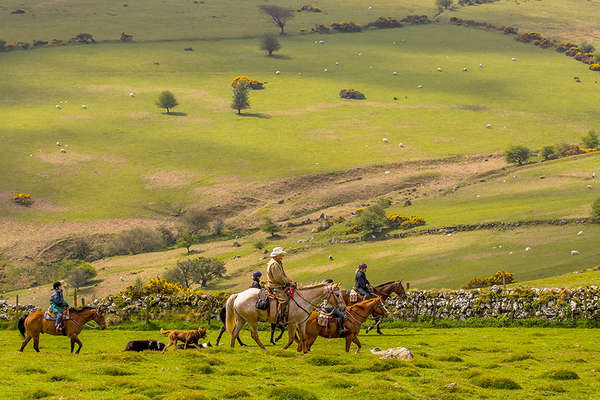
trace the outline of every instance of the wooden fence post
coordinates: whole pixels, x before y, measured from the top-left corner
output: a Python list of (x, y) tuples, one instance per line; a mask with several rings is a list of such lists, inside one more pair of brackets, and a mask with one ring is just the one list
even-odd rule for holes
[(19, 307), (19, 297), (20, 296), (16, 295), (16, 299), (15, 310), (18, 311)]
[(74, 291), (73, 295), (74, 301), (73, 303), (76, 308), (77, 306), (77, 288), (75, 288)]
[(85, 306), (85, 298), (82, 297), (81, 300), (81, 305), (82, 307)]
[(410, 288), (410, 282), (406, 282), (406, 289), (409, 290)]

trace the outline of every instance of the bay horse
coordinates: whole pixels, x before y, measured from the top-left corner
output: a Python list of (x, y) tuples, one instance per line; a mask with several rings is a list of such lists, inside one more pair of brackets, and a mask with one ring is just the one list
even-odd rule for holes
[[(381, 297), (374, 297), (351, 305), (346, 308), (344, 325), (346, 329), (345, 339), (346, 339), (345, 351), (349, 353), (351, 342), (357, 345), (356, 355), (361, 348), (361, 344), (357, 337), (360, 331), (361, 325), (371, 314), (379, 316), (386, 316), (388, 312)], [(314, 311), (310, 316), (304, 325), (304, 353), (307, 353), (318, 336), (329, 338), (340, 338), (336, 320), (330, 320), (325, 327), (318, 325), (318, 312)], [(303, 344), (299, 342), (297, 351), (300, 352)]]
[[(401, 281), (392, 281), (373, 287), (373, 291), (376, 296), (381, 297), (381, 300), (384, 302), (394, 293), (401, 298), (405, 299), (407, 296)], [(380, 336), (383, 334), (381, 330), (379, 325), (381, 321), (381, 316), (372, 315), (375, 322), (373, 325), (367, 327), (365, 333), (369, 333), (372, 329), (376, 327), (377, 332)], [(343, 291), (344, 300), (348, 306), (355, 303), (350, 302), (350, 297), (348, 291)], [(359, 294), (358, 297), (358, 301), (364, 300), (363, 296)]]
[[(86, 323), (93, 320), (103, 329), (107, 328), (103, 308), (87, 307), (73, 308), (69, 309), (71, 319), (63, 320), (65, 335), (71, 339), (71, 353), (73, 353), (75, 343), (79, 344), (76, 354), (79, 354), (83, 343), (77, 338)], [(44, 319), (44, 311), (38, 311), (21, 317), (18, 322), (18, 327), (21, 335), (25, 338), (20, 349), (21, 353), (33, 337), (33, 346), (36, 352), (39, 352), (39, 340), (40, 332), (62, 337), (63, 333), (55, 330), (55, 321)]]
[[(240, 293), (231, 295), (226, 302), (226, 329), (231, 335), (230, 345), (232, 349), (240, 332), (246, 323), (249, 325), (252, 337), (261, 349), (266, 350), (259, 338), (257, 329), (258, 319), (274, 323), (276, 315), (269, 315), (269, 310), (260, 310), (256, 308), (256, 302), (258, 297), (259, 289), (251, 288)], [(340, 307), (344, 309), (342, 294), (337, 284), (320, 283), (313, 285), (294, 289), (294, 296), (289, 300), (288, 313), (288, 332), (289, 336), (288, 343), (282, 348), (287, 349), (294, 341), (297, 328), (303, 324), (313, 310), (318, 307), (324, 299), (329, 299)]]

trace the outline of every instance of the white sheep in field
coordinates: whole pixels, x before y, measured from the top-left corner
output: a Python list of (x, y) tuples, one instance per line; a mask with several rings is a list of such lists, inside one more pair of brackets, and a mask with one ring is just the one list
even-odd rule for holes
[(328, 72), (328, 68), (326, 68), (325, 67), (324, 72)]
[(579, 236), (583, 235), (583, 231), (579, 231), (577, 234), (577, 236)]
[(482, 68), (483, 68), (483, 64), (479, 64), (479, 67)]
[(423, 85), (418, 85), (418, 88), (423, 88)]
[(88, 106), (84, 104), (84, 105), (81, 106), (82, 109), (87, 109), (88, 107)]
[(340, 64), (339, 61), (336, 61), (335, 64), (337, 66), (341, 65)]
[(323, 40), (319, 40), (319, 44), (323, 44), (326, 42)]
[(440, 67), (438, 67), (437, 70), (438, 72), (442, 72), (442, 68)]
[(486, 123), (486, 128), (489, 129), (491, 129), (492, 125), (488, 123), (487, 125)]
[(527, 252), (531, 250), (531, 247), (526, 247), (525, 250)]
[(394, 77), (395, 76), (399, 73), (395, 71), (393, 73)]
[(389, 175), (391, 172), (392, 171), (385, 171), (384, 174)]
[(57, 104), (55, 107), (57, 108), (55, 109), (61, 110), (62, 108), (63, 107)]
[(513, 57), (512, 60), (513, 61), (517, 61), (517, 59)]
[(280, 75), (281, 72), (278, 70), (276, 71), (275, 72), (276, 75)]
[(398, 147), (399, 146), (400, 147), (404, 147), (404, 144), (403, 143), (399, 143)]
[(571, 250), (571, 255), (580, 255), (580, 252), (576, 250)]
[(134, 92), (130, 92), (129, 95), (129, 97), (135, 97), (135, 93)]
[(586, 188), (588, 189), (592, 189), (592, 186), (591, 185), (587, 185)]
[(58, 140), (56, 143), (56, 146), (61, 146), (61, 144)]
[(383, 143), (389, 143), (389, 142), (388, 138), (384, 138), (382, 139)]
[(468, 71), (467, 67), (464, 67), (463, 70), (463, 72), (467, 72)]
[(60, 151), (62, 153), (66, 153), (66, 150), (63, 148), (61, 148)]

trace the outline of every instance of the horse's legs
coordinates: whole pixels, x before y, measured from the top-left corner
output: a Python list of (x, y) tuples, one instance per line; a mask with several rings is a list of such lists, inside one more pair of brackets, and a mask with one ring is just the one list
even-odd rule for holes
[(276, 344), (274, 340), (274, 336), (275, 330), (277, 325), (273, 323), (271, 323), (270, 326), (270, 343), (274, 345)]
[(236, 324), (231, 335), (230, 346), (232, 349), (235, 345), (235, 341), (239, 334), (245, 323), (245, 320), (238, 316), (236, 323)]
[(358, 354), (361, 348), (362, 347), (360, 342), (357, 336), (353, 336), (355, 337), (352, 340), (352, 342), (356, 344), (358, 346), (356, 352), (355, 350), (355, 354)]
[(285, 332), (286, 328), (282, 326), (280, 326), (280, 330), (281, 330), (279, 335), (275, 340), (275, 342), (278, 342), (282, 337)]
[(76, 354), (79, 354), (82, 347), (82, 343), (78, 338), (76, 335), (74, 338), (75, 341), (78, 345), (78, 349), (76, 350)]
[(237, 342), (241, 345), (240, 346), (244, 347), (248, 346), (246, 344), (242, 342), (238, 334), (237, 338)]
[(348, 353), (350, 349), (351, 344), (353, 340), (356, 335), (353, 333), (349, 334), (347, 334), (345, 338), (346, 339), (345, 350)]
[(221, 338), (226, 329), (225, 326), (222, 326), (217, 339), (216, 342), (216, 346), (218, 346)]
[[(288, 324), (288, 331), (289, 335), (288, 342), (283, 348), (283, 349), (287, 349), (294, 341), (296, 333), (297, 328), (296, 324)], [(299, 332), (299, 338), (301, 344), (303, 341), (303, 336), (301, 332)]]
[(75, 341), (73, 337), (72, 336), (70, 340), (71, 344), (71, 353), (73, 353), (74, 349)]
[(21, 347), (19, 351), (22, 352), (23, 352), (24, 349), (29, 342), (32, 338), (31, 336), (27, 336), (24, 340)]
[(33, 342), (34, 340), (33, 346), (36, 352), (39, 352), (39, 332), (38, 335), (34, 336), (33, 337)]
[(259, 338), (258, 333), (257, 324), (255, 321), (254, 324), (250, 323), (249, 323), (251, 334), (252, 337), (262, 350), (266, 350), (265, 346), (262, 343)]
[(304, 348), (303, 350), (304, 354), (305, 354), (309, 352), (313, 344), (316, 340), (318, 336), (316, 333), (311, 336), (310, 335), (305, 333), (304, 342)]

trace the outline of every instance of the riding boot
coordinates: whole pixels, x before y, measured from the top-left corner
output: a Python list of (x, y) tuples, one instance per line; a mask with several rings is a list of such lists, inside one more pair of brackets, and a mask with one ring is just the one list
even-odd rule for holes
[(346, 330), (344, 326), (344, 321), (342, 318), (338, 318), (336, 319), (338, 327), (338, 331), (339, 337), (345, 337), (346, 335)]

